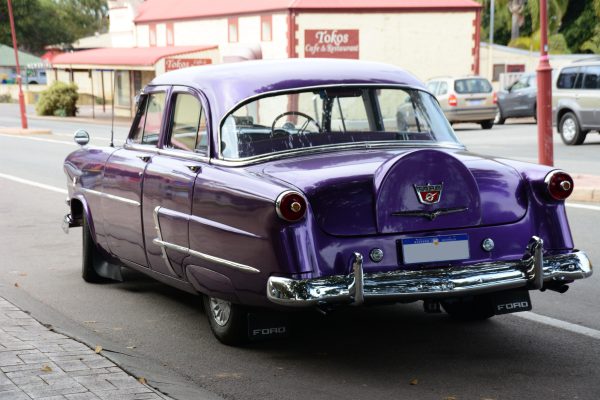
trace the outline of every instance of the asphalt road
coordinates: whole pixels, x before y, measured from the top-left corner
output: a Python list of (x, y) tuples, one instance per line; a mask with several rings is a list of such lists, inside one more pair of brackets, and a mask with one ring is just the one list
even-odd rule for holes
[[(600, 395), (600, 319), (597, 302), (600, 297), (599, 275), (575, 283), (564, 296), (553, 292), (533, 293), (534, 314), (507, 315), (486, 322), (466, 324), (453, 322), (444, 314), (424, 314), (418, 304), (340, 310), (325, 317), (316, 313), (297, 314), (294, 318), (298, 329), (292, 338), (254, 344), (244, 348), (231, 348), (219, 344), (212, 335), (198, 299), (128, 270), (122, 283), (95, 285), (86, 284), (80, 279), (81, 231), (74, 228), (68, 236), (62, 233), (59, 222), (66, 211), (61, 158), (75, 148), (64, 136), (54, 135), (43, 139), (0, 136), (0, 247), (0, 294), (31, 312), (35, 318), (92, 345), (101, 344), (114, 359), (137, 376), (144, 376), (151, 384), (179, 399), (225, 398), (230, 399), (382, 399), (397, 398), (426, 399), (597, 399)], [(456, 125), (457, 134), (471, 150), (526, 160), (535, 157), (535, 125), (516, 124), (484, 131)], [(600, 207), (590, 209), (570, 207), (568, 211), (576, 245), (586, 250), (594, 262), (600, 260)], [(556, 146), (557, 165), (574, 172), (600, 174), (595, 143), (574, 151)], [(56, 133), (71, 132), (75, 127), (61, 121)], [(107, 130), (100, 126), (94, 135), (107, 138)], [(11, 122), (11, 116), (0, 115), (0, 126)]]

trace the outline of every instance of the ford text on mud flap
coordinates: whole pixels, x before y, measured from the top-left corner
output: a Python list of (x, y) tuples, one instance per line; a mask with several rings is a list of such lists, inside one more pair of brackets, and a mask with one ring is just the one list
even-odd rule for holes
[(253, 312), (248, 314), (248, 338), (253, 341), (289, 336), (290, 331), (288, 319), (278, 313), (270, 312)]
[(512, 290), (508, 291), (495, 293), (492, 297), (492, 302), (494, 309), (494, 314), (498, 315), (532, 310), (532, 305), (528, 290)]

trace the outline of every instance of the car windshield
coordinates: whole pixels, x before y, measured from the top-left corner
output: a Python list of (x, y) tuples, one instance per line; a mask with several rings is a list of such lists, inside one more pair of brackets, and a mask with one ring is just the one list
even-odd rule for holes
[(243, 159), (273, 153), (294, 151), (322, 146), (330, 146), (377, 142), (382, 144), (405, 143), (441, 143), (460, 144), (434, 98), (426, 92), (409, 88), (349, 87), (327, 87), (261, 97), (246, 103), (237, 108), (224, 119), (221, 128), (220, 152), (224, 159)]
[(456, 92), (460, 94), (481, 93), (489, 93), (493, 90), (491, 85), (486, 79), (476, 78), (470, 78), (457, 80), (456, 79), (454, 87)]

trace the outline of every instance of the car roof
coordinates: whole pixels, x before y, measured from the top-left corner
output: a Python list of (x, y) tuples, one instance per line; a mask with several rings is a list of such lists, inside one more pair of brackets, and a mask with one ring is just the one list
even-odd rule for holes
[(179, 85), (195, 88), (203, 92), (208, 98), (212, 114), (220, 119), (236, 105), (250, 97), (269, 92), (289, 90), (299, 88), (326, 85), (360, 84), (405, 85), (425, 89), (424, 85), (412, 75), (401, 68), (387, 64), (353, 60), (325, 59), (285, 59), (287, 60), (251, 61), (186, 68), (166, 73), (155, 78), (149, 85)]

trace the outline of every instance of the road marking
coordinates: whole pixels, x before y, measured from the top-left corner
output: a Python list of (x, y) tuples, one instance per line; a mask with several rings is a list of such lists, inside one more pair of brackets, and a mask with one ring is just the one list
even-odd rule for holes
[(56, 140), (41, 138), (35, 137), (23, 136), (4, 134), (0, 134), (0, 136), (5, 137), (21, 139), (44, 142), (52, 143), (63, 144), (71, 146), (77, 146), (77, 144), (68, 141)]
[(583, 209), (591, 210), (596, 211), (600, 211), (600, 206), (589, 205), (581, 204), (570, 203), (566, 203), (566, 205), (567, 207)]
[(562, 329), (568, 331), (586, 336), (596, 339), (600, 339), (600, 331), (590, 328), (576, 324), (545, 316), (531, 312), (527, 311), (526, 312), (516, 313), (512, 314), (517, 317), (518, 317), (543, 324)]
[(55, 192), (63, 194), (68, 194), (67, 190), (44, 184), (33, 181), (28, 180), (10, 175), (0, 173), (0, 178), (2, 178), (31, 186), (36, 187)]

